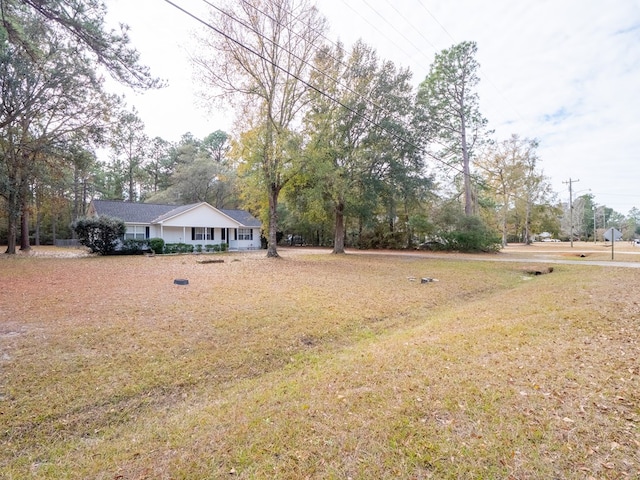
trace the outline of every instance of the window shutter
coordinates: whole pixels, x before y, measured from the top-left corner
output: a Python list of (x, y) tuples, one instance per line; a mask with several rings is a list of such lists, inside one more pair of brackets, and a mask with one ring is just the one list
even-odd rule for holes
[(149, 239), (150, 237), (150, 228), (151, 227), (147, 226), (145, 228), (145, 239)]
[(237, 240), (238, 229), (234, 229), (234, 240)]
[(212, 227), (210, 229), (210, 238), (211, 240), (215, 240), (215, 229), (216, 228)]
[(227, 229), (223, 228), (221, 230), (221, 240), (226, 240), (226, 230)]
[(195, 240), (195, 227), (192, 227), (191, 232), (191, 240)]

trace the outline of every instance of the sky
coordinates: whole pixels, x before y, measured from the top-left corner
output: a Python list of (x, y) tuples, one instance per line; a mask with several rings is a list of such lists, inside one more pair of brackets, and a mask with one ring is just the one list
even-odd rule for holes
[[(416, 86), (425, 78), (436, 53), (463, 41), (476, 41), (478, 48), (480, 109), (499, 142), (514, 134), (539, 141), (540, 166), (561, 201), (568, 202), (570, 179), (574, 198), (591, 193), (597, 205), (604, 205), (626, 215), (633, 206), (640, 208), (640, 0), (492, 0), (488, 2), (473, 0), (315, 0), (320, 12), (328, 19), (330, 30), (326, 36), (349, 46), (359, 39), (376, 48), (380, 58), (392, 61), (398, 66), (410, 68)], [(194, 34), (204, 27), (163, 0), (108, 0), (109, 20), (114, 25), (118, 22), (129, 24), (131, 41), (140, 53), (142, 62), (151, 68), (153, 74), (166, 80), (169, 85), (164, 89), (142, 93), (112, 89), (125, 94), (128, 104), (134, 106), (145, 123), (148, 135), (176, 142), (187, 131), (201, 138), (218, 129), (231, 132), (235, 112), (218, 106), (204, 105), (198, 94), (203, 87), (197, 80), (188, 57), (198, 49)], [(171, 0), (181, 7), (205, 18), (207, 6), (203, 0)]]

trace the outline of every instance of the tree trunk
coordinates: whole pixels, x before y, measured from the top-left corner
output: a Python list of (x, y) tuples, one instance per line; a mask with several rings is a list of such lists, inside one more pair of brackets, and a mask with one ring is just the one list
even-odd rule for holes
[(74, 165), (73, 191), (73, 216), (72, 221), (75, 221), (80, 215), (80, 180), (79, 169), (77, 165)]
[(277, 232), (278, 218), (277, 209), (279, 192), (279, 188), (274, 184), (272, 184), (269, 191), (269, 225), (268, 240), (267, 257), (272, 258), (280, 257), (277, 251)]
[(128, 174), (129, 191), (128, 196), (128, 201), (132, 203), (136, 201), (135, 187), (134, 174), (133, 167), (130, 162), (130, 166)]
[(43, 216), (41, 202), (42, 204), (41, 193), (41, 189), (36, 187), (34, 190), (35, 196), (35, 204), (36, 216), (34, 236), (34, 242), (35, 246), (40, 246), (40, 238), (41, 228)]
[(8, 202), (7, 206), (8, 216), (7, 249), (4, 253), (15, 255), (16, 251), (17, 227), (19, 219), (19, 210), (18, 206), (17, 193), (15, 189), (10, 189), (8, 197)]
[[(57, 213), (52, 216), (52, 242), (55, 246), (57, 237), (56, 239), (57, 234), (56, 231), (57, 217)], [(72, 234), (72, 238), (75, 238), (75, 231), (71, 228)]]
[(36, 214), (36, 220), (34, 236), (34, 242), (35, 246), (40, 246), (41, 242), (40, 240), (40, 236), (42, 220), (42, 215), (39, 209)]
[(20, 251), (29, 251), (31, 248), (29, 238), (29, 210), (27, 205), (23, 205), (22, 211), (21, 222)]
[(529, 199), (530, 198), (527, 198), (524, 227), (525, 239), (525, 243), (526, 245), (530, 245), (532, 243), (531, 240), (530, 226), (531, 208), (531, 203)]
[(508, 213), (508, 196), (505, 196), (504, 201), (504, 205), (502, 209), (502, 246), (505, 247), (507, 246), (507, 235), (508, 223), (507, 219)]
[(468, 153), (464, 147), (463, 152), (463, 165), (464, 187), (464, 197), (465, 205), (464, 207), (465, 215), (469, 216), (474, 213), (472, 197), (471, 186), (470, 165)]
[(344, 202), (340, 202), (336, 205), (335, 212), (335, 222), (334, 245), (333, 252), (331, 253), (338, 254), (345, 254), (344, 240), (345, 236), (344, 217)]
[[(465, 202), (464, 207), (465, 215), (469, 216), (474, 213), (471, 189), (470, 162), (469, 154), (466, 135), (466, 120), (464, 115), (461, 115), (461, 128), (460, 132), (461, 136), (461, 144), (463, 165), (464, 195), (464, 200)], [(464, 113), (464, 104), (461, 100), (460, 105), (460, 111)]]

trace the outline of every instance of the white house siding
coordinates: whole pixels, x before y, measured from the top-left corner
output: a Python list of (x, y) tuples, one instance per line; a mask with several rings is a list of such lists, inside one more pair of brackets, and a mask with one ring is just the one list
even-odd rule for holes
[(237, 236), (235, 232), (236, 228), (231, 228), (225, 229), (225, 240), (222, 239), (222, 229), (218, 228), (214, 228), (214, 238), (210, 240), (191, 240), (192, 227), (163, 227), (162, 235), (166, 243), (184, 243), (194, 245), (201, 245), (226, 243), (230, 249), (259, 249), (261, 245), (260, 238), (260, 229), (253, 228), (253, 240), (234, 240)]
[(165, 243), (196, 243), (191, 241), (191, 227), (189, 227), (185, 230), (183, 227), (171, 227), (163, 226), (162, 231), (162, 238), (164, 238)]
[(221, 239), (220, 229), (214, 229), (214, 238), (209, 240), (198, 239), (192, 240), (192, 227), (163, 227), (162, 236), (166, 243), (183, 243), (195, 245), (199, 244), (202, 245), (228, 243)]
[[(253, 228), (253, 240), (233, 240), (230, 243), (230, 248), (235, 249), (243, 250), (250, 249), (257, 249), (261, 248), (260, 232), (260, 228)], [(232, 238), (233, 239), (233, 232), (231, 232)]]
[[(200, 227), (235, 228), (239, 225), (235, 221), (223, 214), (205, 204), (202, 204), (189, 211), (180, 214), (176, 216), (163, 221), (164, 231), (168, 227)], [(190, 229), (189, 231), (189, 240), (190, 238)]]
[(160, 225), (150, 225), (150, 238), (162, 238), (162, 234), (161, 230)]
[(222, 239), (222, 229), (218, 228), (214, 228), (214, 238), (211, 240), (191, 240), (191, 227), (164, 227), (162, 233), (165, 243), (184, 243), (194, 245), (201, 245), (226, 243), (231, 250), (251, 250), (261, 248), (260, 232), (260, 228), (252, 228), (253, 236), (253, 240), (236, 240), (237, 236), (236, 227), (225, 229), (225, 240)]

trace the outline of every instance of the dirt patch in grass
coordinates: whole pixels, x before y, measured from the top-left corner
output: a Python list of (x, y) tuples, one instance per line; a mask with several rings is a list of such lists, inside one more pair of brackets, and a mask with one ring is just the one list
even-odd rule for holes
[[(199, 256), (54, 258), (35, 256), (0, 259), (0, 469), (10, 478), (452, 478), (636, 478), (640, 472), (640, 309), (637, 292), (640, 270), (555, 264), (553, 274), (523, 278), (522, 265), (409, 257), (311, 254), (298, 251), (278, 260), (267, 260), (262, 252), (221, 255), (225, 263), (201, 264)], [(189, 279), (189, 285), (174, 285), (175, 278)], [(436, 278), (440, 281), (420, 284), (422, 277)]]

